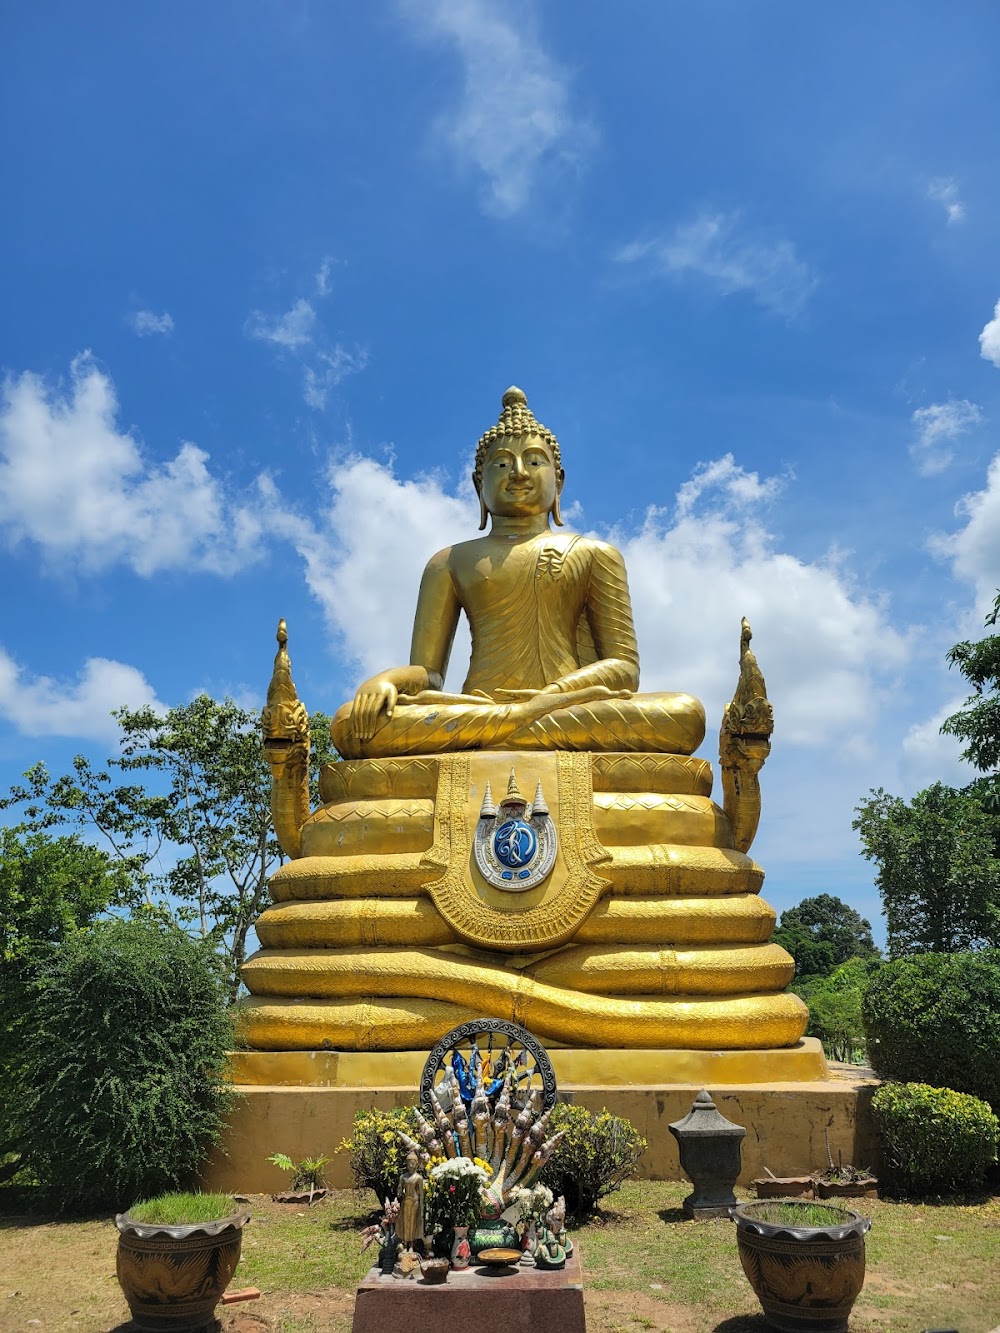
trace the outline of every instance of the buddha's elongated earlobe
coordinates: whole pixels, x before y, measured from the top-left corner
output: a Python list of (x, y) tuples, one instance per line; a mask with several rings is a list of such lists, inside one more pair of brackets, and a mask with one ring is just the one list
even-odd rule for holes
[(554, 523), (558, 526), (564, 526), (560, 508), (560, 497), (564, 479), (564, 472), (560, 469), (557, 478), (556, 492), (552, 507), (550, 512)]
[(489, 514), (486, 504), (481, 491), (479, 491), (480, 517), (479, 530), (483, 531), (487, 526)]

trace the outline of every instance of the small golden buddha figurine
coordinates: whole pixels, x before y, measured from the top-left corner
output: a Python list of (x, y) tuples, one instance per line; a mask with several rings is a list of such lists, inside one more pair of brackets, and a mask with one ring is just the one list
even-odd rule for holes
[[(503, 395), (501, 419), (479, 439), (473, 479), (481, 504), (481, 531), (490, 521), (489, 535), (440, 550), (426, 565), (419, 593), (409, 665), (384, 671), (362, 684), (352, 703), (340, 708), (332, 724), (333, 740), (343, 757), (351, 759), (472, 749), (693, 752), (704, 738), (705, 718), (700, 702), (686, 694), (638, 695), (639, 661), (624, 561), (614, 546), (575, 534), (552, 532), (549, 518), (562, 527), (559, 504), (564, 478), (557, 439), (530, 413), (524, 392), (513, 386)], [(461, 695), (442, 692), (459, 613), (465, 612), (472, 631), (472, 660)]]
[[(720, 747), (724, 809), (711, 800), (712, 765), (693, 755), (706, 731), (703, 707), (687, 693), (638, 694), (639, 662), (624, 563), (609, 544), (559, 530), (563, 471), (557, 438), (531, 414), (520, 388), (505, 392), (501, 417), (479, 440), (473, 476), (486, 535), (446, 548), (428, 561), (420, 588), (409, 663), (368, 679), (334, 717), (331, 733), (342, 758), (320, 772), (321, 808), (309, 813), (309, 720), (294, 688), (283, 620), (263, 724), (276, 833), (289, 859), (269, 881), (274, 904), (256, 922), (262, 948), (243, 968), (245, 1035), (259, 1049), (425, 1050), (457, 1023), (484, 1017), (514, 1020), (549, 1042), (606, 1049), (759, 1050), (796, 1045), (808, 1016), (799, 997), (783, 992), (795, 968), (789, 954), (770, 941), (776, 913), (758, 897), (764, 871), (747, 855), (761, 813), (758, 773), (769, 752), (773, 718), (745, 620), (741, 630), (739, 684), (723, 718)], [(443, 690), (458, 617), (464, 612), (472, 630), (471, 664), (461, 694)]]
[(424, 1244), (424, 1199), (426, 1184), (424, 1177), (420, 1170), (416, 1152), (410, 1151), (406, 1154), (405, 1169), (399, 1177), (396, 1196), (400, 1204), (400, 1215), (396, 1225), (396, 1232), (407, 1250), (413, 1250), (415, 1242), (419, 1242), (422, 1249)]

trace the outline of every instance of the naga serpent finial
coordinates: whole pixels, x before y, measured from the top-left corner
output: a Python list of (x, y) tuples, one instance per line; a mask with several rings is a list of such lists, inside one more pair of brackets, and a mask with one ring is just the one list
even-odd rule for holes
[(752, 629), (744, 616), (741, 620), (740, 655), (740, 675), (732, 701), (726, 705), (720, 733), (720, 754), (725, 812), (732, 823), (736, 848), (745, 853), (752, 843), (760, 819), (760, 793), (758, 775), (770, 751), (770, 737), (774, 729), (773, 710), (767, 698), (764, 678), (751, 647)]
[(293, 859), (301, 855), (301, 827), (308, 815), (308, 777), (310, 738), (308, 713), (298, 697), (291, 673), (291, 662), (287, 651), (288, 633), (285, 618), (280, 618), (276, 635), (278, 645), (261, 720), (265, 756), (272, 773), (272, 816), (277, 837), (284, 853)]

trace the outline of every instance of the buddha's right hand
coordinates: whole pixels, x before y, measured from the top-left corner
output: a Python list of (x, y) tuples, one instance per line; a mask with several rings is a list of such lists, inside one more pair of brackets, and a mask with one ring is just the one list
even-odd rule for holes
[(397, 686), (387, 674), (371, 678), (358, 688), (354, 701), (351, 717), (352, 730), (359, 741), (370, 741), (380, 728), (392, 718), (398, 696)]

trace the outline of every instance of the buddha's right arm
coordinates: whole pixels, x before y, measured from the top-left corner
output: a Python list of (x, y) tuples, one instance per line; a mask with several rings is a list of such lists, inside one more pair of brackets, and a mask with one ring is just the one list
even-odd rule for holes
[(450, 574), (450, 549), (433, 556), (425, 569), (419, 592), (411, 646), (410, 665), (390, 668), (373, 676), (357, 690), (352, 711), (351, 723), (355, 736), (362, 741), (371, 740), (381, 726), (392, 718), (399, 694), (414, 695), (426, 690), (441, 691), (461, 607)]

